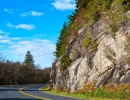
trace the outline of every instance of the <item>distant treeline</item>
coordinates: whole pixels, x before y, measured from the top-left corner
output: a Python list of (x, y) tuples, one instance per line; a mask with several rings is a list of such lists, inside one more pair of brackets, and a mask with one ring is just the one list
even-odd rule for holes
[(12, 62), (8, 60), (6, 61), (2, 61), (1, 59), (0, 64), (0, 85), (9, 85), (24, 84), (34, 84), (47, 83), (49, 81), (49, 77), (51, 69), (51, 68), (38, 69), (35, 65), (28, 65), (22, 64), (19, 62)]

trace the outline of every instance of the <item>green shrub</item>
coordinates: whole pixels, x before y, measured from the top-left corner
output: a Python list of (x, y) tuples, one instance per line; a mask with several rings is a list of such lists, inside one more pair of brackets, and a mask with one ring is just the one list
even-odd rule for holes
[(127, 42), (130, 43), (130, 35), (128, 36), (127, 37)]
[(85, 19), (87, 23), (92, 20), (95, 22), (99, 20), (100, 17), (101, 19), (102, 13), (104, 13), (110, 9), (112, 2), (112, 0), (92, 0), (88, 3), (87, 8), (87, 12), (84, 17), (85, 17)]
[(130, 10), (130, 1), (128, 0), (123, 0), (123, 4), (127, 5), (125, 7), (126, 11), (129, 10)]
[[(128, 35), (127, 38), (127, 45), (125, 46), (125, 50), (128, 51), (130, 50), (130, 35)], [(128, 32), (128, 34), (129, 34), (129, 33)]]
[(86, 36), (82, 41), (82, 46), (85, 46), (83, 47), (88, 48), (90, 44), (90, 38)]
[(111, 21), (110, 26), (112, 30), (112, 32), (110, 33), (114, 39), (115, 37), (115, 33), (117, 32), (121, 25), (124, 25), (127, 21), (128, 23), (128, 19), (126, 15), (125, 17), (124, 13), (127, 11), (126, 7), (127, 9), (128, 5), (124, 5), (123, 2), (128, 0), (113, 0), (113, 2), (111, 8), (111, 9), (106, 12), (107, 15)]
[(97, 50), (97, 46), (98, 46), (95, 40), (92, 39), (87, 36), (82, 40), (82, 46), (86, 48), (90, 47), (92, 50), (92, 51), (96, 52)]
[(69, 57), (70, 56), (64, 55), (63, 56), (60, 61), (60, 67), (61, 65), (60, 70), (61, 71), (62, 71), (66, 70), (71, 63), (71, 61)]
[(98, 45), (96, 41), (91, 39), (90, 45), (91, 44), (90, 46), (93, 52), (96, 52), (97, 51), (97, 47)]
[(97, 88), (94, 93), (94, 96), (99, 97), (103, 97), (104, 99), (105, 95), (105, 92), (103, 87), (99, 87), (101, 88)]

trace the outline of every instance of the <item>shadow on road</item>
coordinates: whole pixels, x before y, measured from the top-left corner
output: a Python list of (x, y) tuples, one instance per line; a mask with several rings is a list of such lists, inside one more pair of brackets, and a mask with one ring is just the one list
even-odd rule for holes
[[(2, 91), (19, 91), (19, 89), (0, 89), (0, 93)], [(23, 89), (23, 91), (40, 91), (37, 89)]]
[(0, 99), (1, 100), (42, 100), (40, 99), (34, 99), (22, 98), (4, 98)]

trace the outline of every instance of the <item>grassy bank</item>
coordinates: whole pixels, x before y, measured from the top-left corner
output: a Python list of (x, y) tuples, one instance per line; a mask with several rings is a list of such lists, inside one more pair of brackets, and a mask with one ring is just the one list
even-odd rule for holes
[(53, 94), (56, 95), (65, 96), (77, 98), (84, 98), (85, 100), (86, 96), (84, 95), (72, 93), (63, 92), (54, 90), (50, 90), (46, 85), (46, 87), (42, 87), (41, 90), (47, 93)]
[(57, 95), (66, 96), (77, 98), (87, 99), (94, 100), (130, 100), (130, 84), (124, 84), (116, 86), (112, 85), (114, 84), (109, 84), (105, 86), (97, 88), (96, 89), (94, 84), (90, 82), (89, 84), (88, 82), (87, 86), (86, 84), (82, 90), (78, 90), (77, 92), (73, 93), (65, 92), (54, 90), (49, 90), (51, 89), (47, 87), (47, 86), (40, 89), (43, 91), (47, 93), (53, 94)]
[(113, 98), (114, 99), (110, 98), (103, 98), (99, 97), (85, 96), (87, 95), (83, 93), (78, 91), (79, 92), (73, 93), (64, 92), (55, 90), (49, 90), (51, 89), (46, 86), (44, 88), (43, 86), (40, 90), (47, 93), (56, 95), (60, 96), (58, 95), (62, 96), (66, 96), (69, 97), (78, 98), (90, 100), (117, 100), (119, 99), (115, 99)]
[(110, 98), (110, 100), (130, 100), (130, 84), (124, 84), (118, 85), (116, 86), (112, 84), (108, 84), (104, 86), (97, 88), (95, 88), (95, 84), (94, 84), (90, 82), (91, 83), (86, 84), (82, 90), (78, 90), (76, 93), (87, 95), (85, 96), (88, 97), (103, 98), (105, 100), (106, 98)]

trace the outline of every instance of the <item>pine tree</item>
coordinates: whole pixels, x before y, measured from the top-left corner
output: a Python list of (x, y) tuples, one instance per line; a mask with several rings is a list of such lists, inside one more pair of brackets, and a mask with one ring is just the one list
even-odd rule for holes
[(91, 0), (76, 0), (76, 8), (80, 10), (81, 8), (86, 6)]
[(34, 62), (33, 57), (30, 51), (27, 51), (27, 54), (25, 56), (24, 65), (34, 65)]
[(67, 24), (68, 23), (64, 22), (63, 27), (60, 33), (60, 35), (56, 44), (56, 51), (54, 53), (55, 56), (58, 57), (62, 55), (65, 51), (66, 50), (65, 46), (67, 45), (68, 40), (66, 40), (67, 34), (68, 36)]

